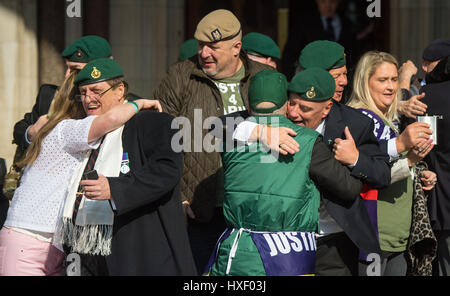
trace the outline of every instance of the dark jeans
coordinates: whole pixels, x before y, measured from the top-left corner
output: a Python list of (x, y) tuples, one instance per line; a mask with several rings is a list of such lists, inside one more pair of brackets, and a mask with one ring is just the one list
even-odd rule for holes
[(317, 239), (317, 246), (315, 270), (315, 276), (358, 276), (358, 262), (359, 250), (343, 231), (339, 233), (331, 234)]
[(197, 270), (200, 276), (204, 272), (212, 252), (220, 236), (227, 227), (224, 219), (222, 206), (221, 208), (216, 208), (214, 215), (211, 221), (207, 223), (201, 223), (191, 219), (188, 222), (188, 232), (190, 244)]

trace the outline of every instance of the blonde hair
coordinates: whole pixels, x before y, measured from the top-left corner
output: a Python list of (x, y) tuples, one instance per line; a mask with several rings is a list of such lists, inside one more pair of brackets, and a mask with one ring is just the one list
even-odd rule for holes
[(395, 65), (398, 71), (399, 66), (397, 59), (389, 53), (376, 51), (369, 51), (363, 55), (359, 61), (354, 75), (353, 88), (353, 92), (347, 105), (356, 109), (361, 108), (367, 109), (375, 113), (382, 119), (395, 131), (397, 130), (393, 123), (398, 117), (397, 109), (398, 103), (401, 99), (401, 91), (397, 90), (392, 103), (385, 114), (377, 107), (370, 93), (369, 86), (369, 80), (374, 74), (378, 66), (385, 62)]
[(86, 117), (86, 114), (81, 103), (75, 100), (75, 95), (78, 94), (78, 88), (74, 86), (74, 81), (80, 70), (73, 70), (69, 76), (65, 80), (61, 86), (56, 92), (47, 116), (48, 116), (48, 121), (42, 127), (34, 137), (32, 143), (27, 150), (27, 152), (23, 160), (18, 163), (18, 166), (23, 167), (27, 165), (32, 165), (37, 158), (41, 151), (42, 142), (58, 123), (66, 119), (80, 119)]

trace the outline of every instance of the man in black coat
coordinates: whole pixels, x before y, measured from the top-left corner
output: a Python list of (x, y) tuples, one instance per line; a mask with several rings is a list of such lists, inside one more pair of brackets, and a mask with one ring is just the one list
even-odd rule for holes
[[(78, 181), (83, 188), (85, 198), (96, 201), (109, 201), (106, 214), (112, 218), (112, 236), (109, 256), (101, 256), (89, 251), (88, 246), (81, 252), (82, 275), (197, 275), (190, 247), (181, 203), (180, 182), (183, 167), (182, 154), (173, 150), (171, 146), (171, 141), (177, 130), (171, 128), (173, 117), (166, 113), (140, 112), (125, 124), (121, 134), (114, 131), (104, 137), (94, 168), (98, 169), (98, 179)], [(88, 116), (102, 114), (119, 104), (123, 104), (127, 95), (127, 88), (120, 66), (110, 59), (97, 59), (87, 64), (79, 74), (75, 82), (80, 91), (83, 106)], [(111, 153), (101, 154), (108, 147), (109, 139), (115, 140), (114, 148), (121, 147), (122, 160), (110, 157)], [(89, 225), (96, 224), (91, 222), (87, 225), (77, 219), (74, 203), (67, 202), (74, 207), (75, 218), (73, 222), (78, 227), (89, 230)], [(113, 165), (121, 164), (116, 173), (117, 177), (109, 175), (102, 168)], [(94, 222), (99, 212), (86, 210), (86, 219)], [(102, 235), (94, 232), (94, 242), (103, 241)], [(84, 206), (89, 207), (89, 203), (80, 202), (80, 210)], [(70, 249), (72, 241), (66, 247), (66, 251)], [(86, 235), (91, 239), (93, 235)]]
[[(419, 133), (426, 134), (428, 130), (416, 125), (407, 127), (406, 131), (396, 139), (392, 141), (379, 143), (374, 135), (374, 125), (373, 121), (358, 111), (335, 100), (331, 101), (332, 105), (326, 115), (311, 115), (304, 105), (308, 102), (302, 102), (294, 98), (288, 106), (288, 117), (295, 122), (308, 124), (307, 119), (315, 121), (316, 125), (309, 123), (312, 128), (316, 129), (318, 119), (323, 125), (322, 130), (325, 141), (334, 152), (337, 145), (347, 148), (344, 153), (336, 154), (334, 157), (350, 167), (353, 175), (362, 177), (363, 182), (371, 188), (376, 189), (382, 189), (390, 184), (390, 160), (397, 158), (399, 154), (411, 148), (420, 141)], [(318, 247), (316, 263), (316, 274), (321, 275), (366, 275), (366, 270), (356, 271), (358, 261), (358, 249), (366, 254), (375, 253), (381, 254), (377, 236), (372, 226), (362, 198), (357, 198), (353, 204), (346, 205), (323, 195), (323, 204), (321, 208), (321, 222), (323, 234), (318, 240)], [(334, 42), (322, 40), (310, 43), (302, 50), (299, 60), (301, 68), (319, 67), (328, 70), (331, 74), (346, 67), (346, 56), (344, 47)], [(346, 87), (347, 79), (340, 79), (338, 75), (334, 75), (336, 84), (340, 84), (342, 90)], [(346, 76), (346, 71), (341, 71), (341, 76)], [(333, 98), (342, 98), (341, 93)]]
[(437, 144), (425, 159), (429, 167), (429, 170), (434, 171), (437, 175), (437, 184), (431, 194), (429, 202), (429, 207), (431, 222), (436, 234), (438, 241), (438, 245), (437, 258), (439, 270), (439, 275), (450, 276), (450, 186), (450, 134), (448, 131), (450, 127), (450, 102), (449, 98), (450, 88), (450, 39), (440, 40), (439, 50), (434, 51), (435, 54), (429, 59), (439, 61), (435, 67), (425, 77), (427, 84), (419, 91), (426, 93), (423, 101), (427, 106), (427, 115), (443, 117), (437, 120)]
[(284, 48), (282, 59), (282, 72), (286, 75), (289, 81), (294, 76), (297, 61), (301, 50), (309, 43), (316, 40), (327, 40), (339, 43), (348, 49), (353, 48), (356, 40), (355, 34), (350, 21), (345, 17), (338, 14), (338, 10), (339, 0), (316, 0), (317, 6), (317, 11), (307, 14), (305, 13), (301, 16), (295, 19), (292, 23), (287, 42)]

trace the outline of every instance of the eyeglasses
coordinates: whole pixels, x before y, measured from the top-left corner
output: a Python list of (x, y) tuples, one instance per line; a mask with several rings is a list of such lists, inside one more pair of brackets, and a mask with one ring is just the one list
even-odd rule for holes
[(90, 95), (85, 94), (75, 95), (75, 99), (80, 102), (86, 99), (86, 97), (89, 97), (90, 100), (94, 100), (97, 101), (105, 94), (114, 87), (118, 85), (117, 83), (101, 93), (98, 94), (94, 93)]

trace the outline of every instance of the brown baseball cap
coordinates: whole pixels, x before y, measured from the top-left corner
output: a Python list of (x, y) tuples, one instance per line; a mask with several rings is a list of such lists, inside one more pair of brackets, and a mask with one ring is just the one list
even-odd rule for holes
[(235, 15), (231, 11), (223, 9), (219, 9), (212, 12), (205, 16), (199, 23), (197, 27), (196, 31), (194, 35), (195, 39), (201, 42), (217, 42), (222, 41), (229, 40), (235, 37), (240, 33), (241, 29), (241, 25), (239, 21)]

